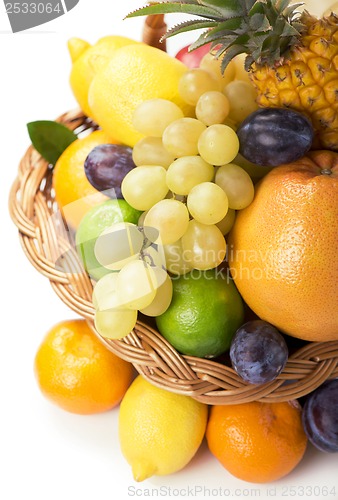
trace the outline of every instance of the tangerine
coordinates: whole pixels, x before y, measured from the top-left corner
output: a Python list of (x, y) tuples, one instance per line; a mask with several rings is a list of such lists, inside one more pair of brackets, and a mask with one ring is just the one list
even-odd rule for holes
[(308, 442), (302, 426), (300, 404), (293, 402), (271, 403), (252, 402), (233, 405), (212, 406), (207, 427), (206, 435), (208, 446), (211, 452), (232, 475), (247, 482), (260, 483), (271, 482), (283, 477), (292, 471), (303, 457)]
[(39, 387), (44, 395), (52, 402), (67, 411), (79, 414), (93, 414), (109, 410), (120, 402), (132, 380), (133, 370), (131, 364), (121, 359), (108, 350), (100, 341), (92, 331), (85, 320), (71, 320), (58, 323), (47, 333), (36, 354), (34, 367)]

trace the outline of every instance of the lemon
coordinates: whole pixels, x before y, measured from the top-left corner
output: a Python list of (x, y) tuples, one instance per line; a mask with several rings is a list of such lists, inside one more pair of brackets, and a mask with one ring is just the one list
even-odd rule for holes
[(127, 45), (115, 51), (108, 64), (97, 73), (90, 87), (88, 100), (94, 119), (107, 133), (111, 133), (124, 144), (133, 146), (144, 136), (135, 130), (132, 124), (132, 119), (134, 111), (139, 104), (145, 100), (159, 98), (167, 99), (177, 104), (186, 115), (190, 115), (192, 108), (184, 102), (178, 93), (178, 83), (181, 77), (188, 69), (184, 64), (160, 50), (142, 43), (133, 46)]
[(88, 93), (90, 85), (97, 71), (107, 64), (115, 50), (126, 45), (140, 43), (136, 41), (122, 36), (106, 36), (99, 40), (92, 46), (87, 42), (78, 38), (71, 38), (68, 42), (68, 49), (73, 63), (70, 75), (70, 84), (74, 95), (82, 110), (87, 116), (91, 116), (91, 111), (88, 102)]
[(132, 468), (133, 476), (136, 481), (141, 481), (154, 475), (165, 475), (173, 473), (181, 469), (188, 464), (197, 451), (204, 436), (207, 422), (208, 406), (187, 396), (175, 394), (154, 386), (139, 375), (128, 389), (121, 403), (119, 417), (119, 436), (122, 453)]
[(194, 356), (211, 358), (220, 355), (229, 348), (233, 336), (243, 321), (244, 313), (242, 299), (234, 284), (225, 271), (218, 274), (217, 269), (202, 272), (194, 270), (173, 280), (173, 294), (172, 301), (166, 312), (156, 318), (156, 324), (161, 334), (181, 353)]

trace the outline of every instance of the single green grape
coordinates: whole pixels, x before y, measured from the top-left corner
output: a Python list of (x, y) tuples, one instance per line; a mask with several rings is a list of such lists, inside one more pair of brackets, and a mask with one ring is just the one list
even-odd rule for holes
[(185, 156), (175, 160), (168, 168), (166, 178), (166, 182), (169, 189), (176, 194), (181, 195), (187, 195), (193, 187), (200, 183), (213, 180), (215, 172), (214, 167), (206, 162), (199, 156)]
[(196, 105), (198, 100), (202, 94), (208, 91), (213, 90), (217, 91), (221, 90), (221, 86), (219, 82), (215, 76), (211, 73), (202, 69), (198, 68), (193, 68), (182, 75), (179, 81), (178, 87), (178, 91), (180, 95), (184, 101), (191, 105)]
[(166, 169), (161, 166), (141, 166), (133, 169), (123, 179), (121, 188), (124, 199), (133, 207), (139, 210), (144, 211), (149, 209), (159, 201), (163, 199), (169, 191), (166, 182)]
[(191, 215), (195, 220), (204, 224), (215, 224), (221, 221), (225, 216), (228, 210), (228, 202), (227, 197), (222, 188), (212, 182), (202, 182), (191, 189), (191, 190), (187, 198), (187, 206)]
[(132, 122), (135, 129), (146, 136), (161, 137), (165, 129), (169, 124), (178, 119), (183, 118), (183, 111), (174, 103), (165, 99), (156, 98), (154, 99), (146, 100), (140, 103), (136, 108), (133, 115)]
[(155, 297), (151, 304), (147, 307), (139, 311), (148, 316), (154, 317), (158, 316), (166, 311), (171, 303), (173, 291), (173, 287), (172, 282), (169, 276), (166, 271), (160, 268), (155, 268), (154, 271), (156, 275), (159, 285), (156, 291)]
[(113, 339), (120, 339), (128, 335), (132, 331), (136, 324), (137, 318), (137, 310), (117, 309), (111, 309), (113, 310), (96, 311), (94, 321), (95, 327), (99, 334), (106, 338)]
[(112, 271), (118, 271), (130, 261), (138, 259), (143, 245), (143, 236), (135, 224), (122, 222), (120, 223), (116, 223), (104, 230), (96, 240), (94, 247), (94, 254), (99, 264)]
[(189, 214), (186, 205), (180, 201), (172, 199), (166, 199), (159, 202), (150, 209), (145, 218), (144, 225), (145, 235), (152, 241), (153, 228), (158, 231), (158, 238), (156, 238), (155, 242), (164, 245), (173, 243), (180, 239), (186, 231), (189, 221)]
[(198, 155), (198, 146), (197, 146), (200, 135), (206, 130), (206, 126), (200, 121), (193, 118), (186, 117), (181, 119), (180, 119), (173, 122), (165, 129), (162, 140), (164, 146), (170, 154), (171, 153), (176, 158), (184, 156)]
[(137, 260), (129, 263), (120, 270), (117, 278), (116, 293), (119, 300), (123, 307), (134, 310), (141, 309), (148, 307), (155, 298), (157, 285), (156, 277), (152, 267), (141, 260)]
[(198, 150), (200, 155), (206, 162), (216, 166), (219, 166), (230, 162), (237, 156), (239, 149), (239, 140), (235, 131), (227, 125), (221, 124), (216, 124), (209, 127), (201, 133), (198, 142)]
[(148, 136), (143, 138), (135, 144), (133, 149), (132, 156), (134, 162), (136, 166), (151, 165), (157, 166), (161, 166), (167, 169), (174, 160), (175, 156), (168, 152), (163, 145), (162, 139), (159, 137), (150, 137)]
[(230, 105), (229, 101), (225, 95), (221, 92), (217, 91), (208, 91), (201, 95), (197, 103), (196, 108), (196, 117), (207, 126), (223, 123), (229, 114), (230, 109)]
[(221, 166), (217, 171), (215, 178), (215, 183), (223, 189), (227, 196), (229, 204), (229, 207), (235, 210), (240, 210), (245, 208), (253, 202), (254, 194), (254, 186), (251, 178), (245, 170), (237, 165), (231, 163)]
[(113, 272), (108, 274), (107, 274), (98, 280), (94, 287), (92, 297), (92, 301), (94, 306), (96, 310), (105, 310), (119, 308), (120, 306), (116, 293), (117, 285), (117, 280), (118, 272)]
[(235, 221), (236, 215), (236, 211), (232, 209), (229, 208), (225, 217), (219, 222), (216, 225), (220, 230), (223, 235), (225, 235), (229, 233), (232, 228)]
[(247, 116), (258, 109), (258, 106), (256, 102), (257, 97), (257, 93), (253, 85), (245, 81), (235, 80), (229, 83), (225, 88), (223, 92), (230, 102), (230, 106), (229, 117), (237, 123), (241, 123)]
[(222, 89), (231, 81), (235, 78), (236, 67), (233, 61), (230, 62), (223, 73), (221, 69), (222, 58), (217, 58), (210, 52), (204, 55), (200, 63), (199, 67), (204, 70), (212, 74), (219, 82)]
[(182, 239), (183, 256), (184, 260), (190, 264), (192, 268), (203, 270), (211, 269), (218, 266), (225, 259), (226, 249), (226, 242), (220, 230), (214, 225), (206, 225), (191, 219), (187, 230)]
[(192, 267), (184, 259), (183, 254), (184, 252), (182, 246), (182, 238), (174, 243), (163, 246), (165, 257), (166, 264), (166, 268), (171, 274), (176, 275), (182, 275), (187, 273), (191, 271)]

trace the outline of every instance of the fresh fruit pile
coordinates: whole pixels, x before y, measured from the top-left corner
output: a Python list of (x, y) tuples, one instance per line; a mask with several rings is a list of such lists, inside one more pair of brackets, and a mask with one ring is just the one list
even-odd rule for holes
[[(94, 285), (93, 302), (96, 309), (95, 326), (100, 334), (108, 338), (121, 338), (130, 333), (137, 320), (137, 310), (148, 316), (161, 317), (170, 306), (170, 312), (174, 308), (172, 280), (169, 275), (180, 275), (196, 270), (204, 271), (218, 267), (225, 259), (226, 245), (224, 234), (229, 232), (235, 219), (235, 211), (247, 207), (254, 198), (254, 184), (249, 174), (232, 160), (238, 159), (239, 141), (234, 128), (256, 108), (254, 90), (248, 81), (237, 80), (235, 62), (223, 76), (219, 63), (208, 53), (200, 60), (200, 67), (185, 71), (171, 90), (180, 99), (183, 109), (195, 110), (196, 118), (185, 116), (181, 108), (171, 100), (160, 98), (143, 100), (133, 109), (131, 126), (143, 137), (134, 145), (132, 153), (128, 146), (109, 144), (98, 145), (88, 155), (84, 163), (84, 171), (90, 183), (98, 190), (115, 199), (110, 204), (129, 204), (129, 210), (139, 214), (138, 222), (125, 216), (114, 219), (108, 216), (103, 219), (102, 215), (110, 201), (93, 209), (84, 216), (78, 228), (76, 240), (82, 259), (91, 277), (100, 279)], [(188, 329), (190, 334), (189, 347), (179, 351), (191, 354), (213, 357), (228, 349), (230, 340), (242, 318), (242, 313), (233, 300), (233, 317), (237, 319), (231, 329), (225, 329), (223, 319), (211, 336), (206, 329), (203, 335), (209, 338), (208, 344), (191, 345), (191, 321)], [(160, 332), (172, 340), (166, 321), (158, 319)], [(234, 285), (221, 280), (224, 290)], [(90, 88), (91, 102), (94, 110), (96, 101)], [(149, 46), (146, 51), (141, 57), (147, 61)], [(97, 227), (92, 231), (88, 230), (88, 224)], [(114, 135), (122, 139), (117, 129)], [(229, 316), (225, 324), (233, 323)], [(128, 143), (133, 142), (134, 132)]]
[(249, 482), (270, 482), (285, 476), (302, 460), (308, 440), (321, 451), (338, 452), (338, 379), (326, 381), (303, 400), (278, 403), (256, 402), (212, 407), (208, 417), (208, 406), (186, 396), (155, 387), (139, 376), (131, 383), (133, 366), (110, 353), (98, 338), (123, 339), (134, 329), (138, 318), (155, 322), (160, 333), (180, 354), (214, 359), (234, 370), (247, 386), (271, 383), (283, 373), (292, 348), (291, 337), (311, 341), (338, 341), (337, 293), (338, 173), (338, 17), (333, 13), (319, 20), (284, 0), (204, 0), (157, 3), (137, 11), (130, 16), (175, 12), (192, 13), (204, 19), (174, 27), (169, 34), (197, 28), (207, 29), (191, 47), (200, 49), (194, 55), (185, 48), (174, 58), (153, 47), (122, 37), (104, 37), (93, 46), (79, 39), (71, 39), (68, 46), (72, 57), (71, 86), (82, 111), (101, 128), (79, 138), (58, 123), (43, 122), (28, 124), (33, 145), (53, 166), (53, 190), (64, 221), (74, 234), (76, 250), (93, 284), (96, 336), (84, 321), (65, 322), (52, 328), (36, 355), (35, 371), (42, 393), (62, 408), (77, 413), (94, 413), (115, 407), (121, 400), (119, 427), (121, 447), (137, 481), (180, 470), (194, 457), (205, 435), (210, 450), (230, 473)]

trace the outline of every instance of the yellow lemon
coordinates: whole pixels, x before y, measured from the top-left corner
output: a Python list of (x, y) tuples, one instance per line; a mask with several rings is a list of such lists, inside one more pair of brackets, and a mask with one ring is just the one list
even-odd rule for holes
[(54, 168), (53, 177), (53, 187), (55, 191), (55, 197), (61, 211), (62, 211), (67, 223), (76, 228), (89, 209), (98, 204), (108, 199), (107, 197), (95, 189), (89, 182), (85, 174), (84, 167), (85, 160), (91, 150), (98, 145), (108, 143), (115, 143), (118, 141), (112, 139), (104, 132), (100, 130), (92, 133), (84, 138), (78, 139), (68, 146), (58, 159)]
[(78, 38), (71, 38), (68, 42), (68, 49), (73, 63), (70, 76), (70, 84), (74, 95), (84, 113), (88, 116), (91, 116), (91, 111), (88, 102), (88, 93), (90, 85), (97, 71), (107, 64), (115, 50), (126, 45), (140, 43), (136, 41), (122, 36), (107, 36), (100, 39), (96, 44), (92, 46), (87, 42)]
[(162, 51), (141, 43), (133, 46), (126, 46), (115, 51), (108, 64), (97, 73), (90, 87), (88, 100), (94, 118), (106, 132), (114, 135), (124, 144), (133, 146), (144, 136), (133, 128), (132, 119), (134, 111), (141, 102), (148, 99), (161, 98), (169, 100), (177, 104), (186, 115), (190, 115), (192, 108), (184, 102), (178, 93), (178, 83), (182, 75), (187, 71), (187, 67), (181, 62)]
[(188, 464), (199, 448), (205, 433), (207, 421), (208, 409), (207, 405), (196, 401), (189, 396), (175, 394), (154, 386), (139, 375), (129, 388), (121, 402), (119, 417), (119, 436), (122, 453), (132, 468), (133, 476), (136, 481), (141, 481), (154, 475), (165, 475), (173, 473), (181, 469)]

